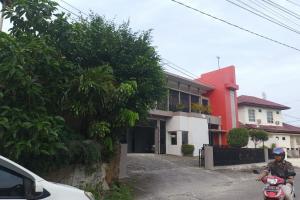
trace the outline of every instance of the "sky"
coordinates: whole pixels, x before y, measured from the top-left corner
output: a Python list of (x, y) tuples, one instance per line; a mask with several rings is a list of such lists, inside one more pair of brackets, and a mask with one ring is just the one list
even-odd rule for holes
[[(161, 57), (170, 61), (192, 73), (195, 77), (206, 72), (218, 69), (217, 55), (220, 57), (220, 67), (234, 65), (236, 69), (237, 84), (239, 85), (238, 95), (249, 95), (261, 98), (264, 91), (267, 99), (290, 107), (290, 110), (282, 111), (285, 122), (300, 126), (300, 52), (277, 44), (228, 25), (177, 4), (169, 0), (68, 0), (63, 0), (86, 13), (92, 11), (119, 24), (128, 20), (133, 31), (152, 30), (152, 42)], [(177, 0), (188, 5), (237, 25), (300, 49), (300, 34), (293, 32), (246, 11), (224, 0)], [(270, 2), (270, 0), (229, 0), (236, 3), (243, 2), (260, 10), (265, 14), (275, 17), (294, 29), (300, 30), (300, 0), (271, 0), (283, 6), (289, 10), (299, 14), (289, 15), (264, 2)], [(79, 12), (60, 0), (56, 0), (62, 6), (76, 13)], [(170, 72), (185, 76), (179, 72), (169, 68), (165, 69)], [(5, 21), (4, 30), (10, 26)], [(293, 4), (288, 1), (293, 1), (299, 5)]]

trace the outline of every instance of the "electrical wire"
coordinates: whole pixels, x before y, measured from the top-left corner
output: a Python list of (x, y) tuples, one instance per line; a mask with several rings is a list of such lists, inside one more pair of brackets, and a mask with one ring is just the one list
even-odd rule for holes
[(276, 43), (280, 45), (300, 52), (300, 49), (296, 47), (290, 45), (279, 41), (255, 32), (237, 25), (225, 20), (218, 17), (216, 17), (210, 14), (195, 8), (185, 4), (176, 0), (169, 0), (187, 8), (195, 11), (212, 18), (216, 20), (220, 21), (226, 24), (234, 27), (244, 31), (262, 38), (270, 41), (274, 43)]
[[(250, 9), (244, 7), (230, 0), (224, 0), (236, 6), (249, 12), (266, 20), (277, 25), (289, 30), (298, 34), (300, 34), (300, 31), (297, 30), (292, 28), (292, 27), (286, 25), (274, 18), (260, 11), (245, 3), (239, 0), (236, 0), (239, 2), (245, 5), (250, 8)], [(252, 11), (253, 10), (257, 11), (256, 12)], [(252, 10), (250, 10), (251, 8)]]
[(81, 15), (81, 13), (87, 16), (90, 16), (84, 12), (76, 7), (69, 3), (64, 0), (59, 0), (62, 2), (74, 9), (77, 10)]
[(163, 58), (163, 60), (172, 65), (176, 67), (181, 70), (182, 70), (187, 73), (194, 77), (196, 77), (198, 76), (190, 72), (184, 68), (179, 66), (176, 64), (175, 64), (167, 59)]
[(262, 1), (258, 0), (246, 0), (248, 1), (252, 2), (251, 3), (264, 10), (271, 13), (277, 17), (279, 16), (285, 20), (289, 22), (294, 24), (295, 25), (300, 27), (300, 25), (285, 15), (281, 13), (280, 12), (275, 10), (276, 9), (271, 8), (263, 3)]
[(299, 7), (300, 7), (300, 4), (294, 2), (290, 0), (286, 0), (286, 1), (295, 5)]
[(300, 19), (300, 15), (288, 9), (287, 9), (284, 7), (270, 0), (261, 0), (264, 2), (270, 5), (271, 5), (276, 8), (294, 17), (298, 19)]
[(58, 5), (59, 7), (68, 12), (71, 14), (72, 14), (77, 17), (80, 18), (81, 18), (81, 16), (75, 13), (64, 7), (60, 5)]
[(195, 77), (190, 75), (187, 73), (186, 73), (183, 71), (175, 67), (170, 65), (171, 64), (166, 63), (162, 63), (163, 66), (166, 66), (173, 69), (173, 70), (177, 70), (175, 71), (179, 72), (184, 75), (194, 80), (194, 79), (198, 78), (195, 76)]

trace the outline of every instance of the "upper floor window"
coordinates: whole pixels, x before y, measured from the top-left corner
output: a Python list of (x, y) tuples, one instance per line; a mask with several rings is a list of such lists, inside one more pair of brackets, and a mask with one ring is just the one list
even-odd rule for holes
[(271, 111), (267, 111), (267, 122), (269, 123), (273, 123), (274, 122), (273, 119), (273, 112)]
[(248, 109), (248, 117), (250, 122), (255, 122), (255, 110), (253, 109)]

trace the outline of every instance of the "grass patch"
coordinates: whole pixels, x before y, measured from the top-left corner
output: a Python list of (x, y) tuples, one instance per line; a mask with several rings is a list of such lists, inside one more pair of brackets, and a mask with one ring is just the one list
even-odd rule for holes
[(107, 200), (117, 200), (115, 199), (124, 200), (133, 200), (133, 195), (132, 190), (129, 186), (124, 184), (118, 183), (119, 184), (114, 184), (111, 188), (111, 190), (107, 191), (105, 195), (104, 194), (104, 199)]
[(92, 193), (93, 193), (94, 196), (96, 200), (133, 200), (133, 193), (131, 188), (127, 185), (122, 183), (117, 183), (117, 182), (112, 185), (110, 190), (106, 191), (103, 190), (100, 183), (94, 186), (88, 185), (83, 189)]

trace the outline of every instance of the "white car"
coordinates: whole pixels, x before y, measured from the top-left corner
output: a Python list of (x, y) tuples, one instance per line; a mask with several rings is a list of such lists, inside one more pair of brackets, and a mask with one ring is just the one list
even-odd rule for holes
[(23, 199), (34, 200), (38, 199), (49, 200), (95, 200), (92, 194), (76, 188), (71, 186), (55, 183), (49, 182), (43, 179), (32, 172), (28, 170), (14, 162), (0, 155), (0, 199), (10, 199), (8, 200), (17, 199)]

